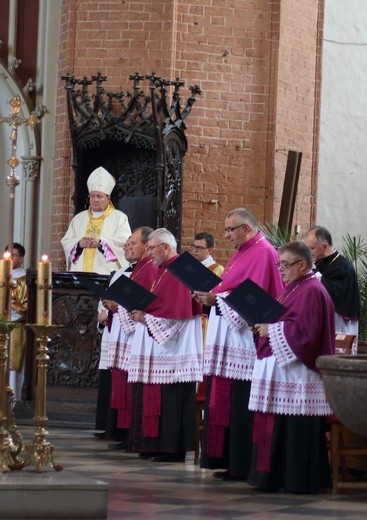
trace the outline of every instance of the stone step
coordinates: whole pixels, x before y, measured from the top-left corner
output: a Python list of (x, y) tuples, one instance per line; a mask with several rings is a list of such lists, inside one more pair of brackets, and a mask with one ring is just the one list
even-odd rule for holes
[[(97, 399), (97, 388), (81, 388), (77, 389), (73, 387), (63, 386), (56, 386), (48, 385), (46, 392), (46, 412), (48, 419), (48, 425), (51, 426), (86, 428), (94, 428)], [(17, 424), (32, 424), (35, 411), (35, 401), (22, 401), (16, 403), (13, 411)]]
[(29, 467), (20, 471), (16, 471), (0, 474), (0, 517), (8, 520), (19, 519), (25, 520), (30, 519), (71, 519), (75, 520), (84, 519), (94, 520), (107, 518), (108, 512), (108, 484), (104, 482), (63, 470), (58, 472), (47, 468), (41, 473), (36, 473), (33, 468)]
[[(63, 427), (94, 428), (95, 420), (95, 405), (81, 406), (76, 403), (61, 402), (47, 401), (46, 413), (48, 420), (47, 425), (50, 426)], [(13, 414), (17, 425), (26, 424), (33, 424), (34, 421), (35, 409), (34, 403), (17, 402), (13, 410)]]

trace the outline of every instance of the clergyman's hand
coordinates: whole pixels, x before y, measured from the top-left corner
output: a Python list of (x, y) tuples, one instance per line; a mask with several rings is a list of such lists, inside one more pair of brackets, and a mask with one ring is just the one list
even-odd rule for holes
[(86, 248), (90, 247), (89, 244), (90, 237), (84, 237), (80, 239), (78, 244), (80, 248)]
[(215, 304), (215, 294), (211, 292), (194, 291), (192, 297), (198, 302), (206, 306), (214, 306)]
[(112, 300), (108, 300), (104, 299), (103, 301), (102, 299), (103, 306), (113, 313), (117, 312), (118, 308), (118, 303)]
[(261, 337), (265, 337), (263, 338), (269, 337), (269, 332), (268, 330), (269, 324), (265, 323), (267, 324), (261, 323), (263, 324), (255, 324), (253, 327), (254, 332), (258, 334)]
[(130, 314), (131, 318), (135, 321), (145, 324), (145, 312), (141, 310), (132, 310)]
[(91, 237), (90, 239), (89, 237), (89, 246), (87, 247), (94, 248), (99, 248), (100, 244), (100, 243), (99, 239), (95, 237)]
[(108, 313), (104, 310), (99, 313), (97, 318), (99, 323), (102, 325), (106, 325), (108, 317), (107, 314)]

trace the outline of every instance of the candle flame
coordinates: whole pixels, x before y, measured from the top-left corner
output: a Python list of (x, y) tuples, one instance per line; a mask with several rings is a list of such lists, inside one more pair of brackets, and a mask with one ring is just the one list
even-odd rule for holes
[(43, 262), (48, 262), (49, 260), (49, 258), (47, 254), (43, 254), (45, 255), (42, 255), (41, 260)]
[(4, 260), (10, 260), (11, 258), (11, 253), (9, 251), (5, 251), (7, 252), (4, 252), (3, 257)]

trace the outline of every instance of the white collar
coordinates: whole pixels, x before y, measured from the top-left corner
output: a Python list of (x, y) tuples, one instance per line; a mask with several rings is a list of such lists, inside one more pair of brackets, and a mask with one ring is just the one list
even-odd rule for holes
[(26, 270), (23, 268), (16, 268), (18, 269), (13, 269), (12, 274), (13, 279), (17, 279), (26, 275)]
[(103, 216), (104, 211), (95, 211), (91, 210), (91, 212), (92, 216), (97, 218), (101, 216), (102, 214)]
[(201, 262), (205, 267), (210, 267), (213, 263), (214, 265), (215, 261), (210, 254), (206, 259)]

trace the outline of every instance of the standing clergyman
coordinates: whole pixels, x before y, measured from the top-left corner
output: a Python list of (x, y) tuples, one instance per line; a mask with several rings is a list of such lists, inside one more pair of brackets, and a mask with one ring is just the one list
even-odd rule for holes
[(131, 235), (131, 231), (127, 216), (122, 212), (115, 209), (110, 199), (110, 195), (116, 183), (114, 177), (101, 166), (90, 174), (87, 181), (90, 203), (89, 209), (78, 213), (72, 220), (66, 233), (61, 241), (70, 271), (76, 271), (93, 272), (101, 274), (108, 274), (128, 265), (124, 255), (124, 246), (127, 238)]

